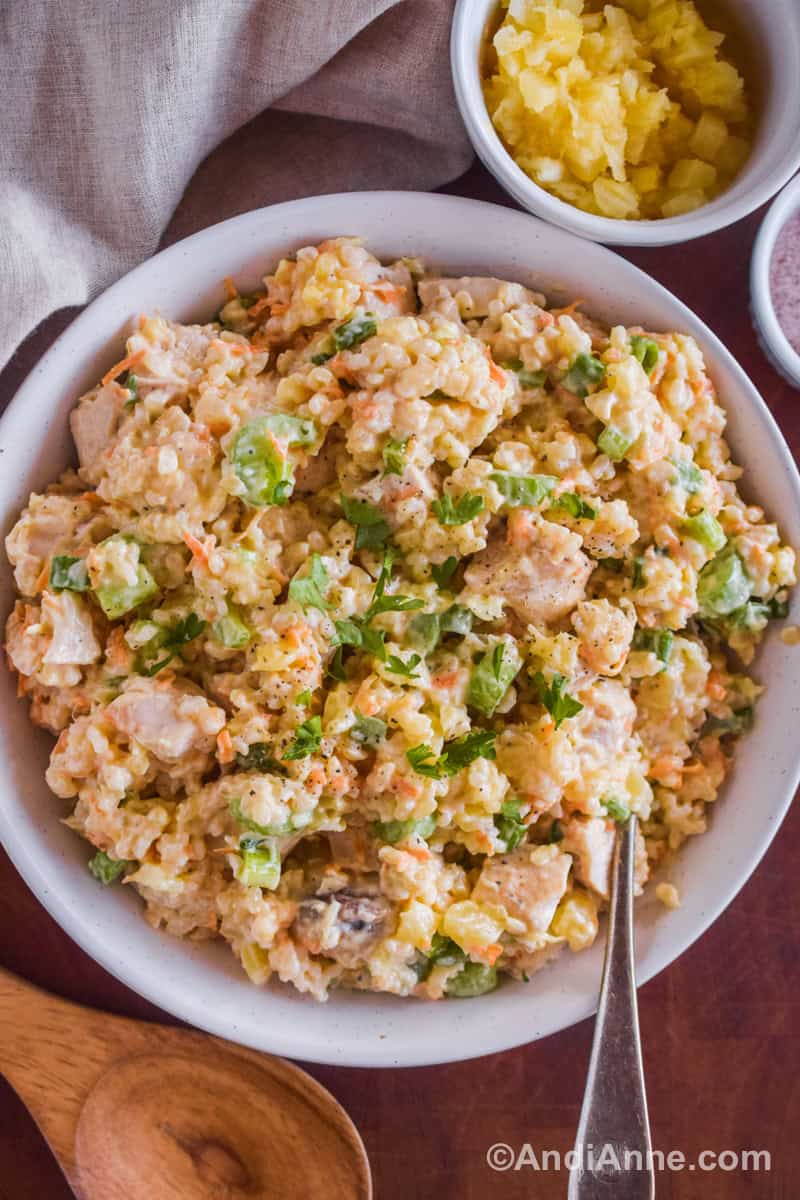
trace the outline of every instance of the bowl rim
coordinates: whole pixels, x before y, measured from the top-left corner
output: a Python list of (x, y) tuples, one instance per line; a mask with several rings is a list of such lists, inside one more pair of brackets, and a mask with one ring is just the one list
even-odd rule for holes
[[(0, 839), (15, 866), (40, 903), (78, 945), (115, 978), (157, 1006), (207, 1032), (267, 1051), (306, 1061), (353, 1067), (423, 1066), (480, 1057), (525, 1044), (574, 1025), (596, 1012), (597, 994), (586, 993), (571, 1014), (549, 1023), (544, 1031), (510, 1022), (486, 1032), (477, 1048), (462, 1044), (431, 1052), (406, 1045), (400, 1060), (390, 1044), (350, 1044), (343, 1055), (333, 1046), (308, 1052), (301, 1021), (264, 1041), (222, 1017), (200, 997), (148, 973), (144, 963), (121, 958), (108, 937), (94, 928), (89, 913), (55, 889), (25, 836), (23, 818), (7, 819), (0, 805)], [(234, 232), (256, 236), (267, 215), (278, 226), (283, 219), (307, 210), (309, 225), (319, 220), (321, 209), (355, 201), (373, 205), (411, 203), (418, 222), (426, 209), (448, 209), (448, 217), (459, 209), (477, 215), (485, 228), (500, 215), (535, 223), (542, 233), (552, 232), (542, 220), (487, 202), (441, 194), (378, 191), (334, 194), (289, 201), (240, 214), (182, 239), (133, 269), (90, 303), (60, 335), (23, 382), (0, 420), (0, 435), (12, 411), (14, 415), (36, 396), (43, 373), (64, 367), (59, 362), (102, 308), (158, 265), (179, 267), (187, 252), (200, 257), (203, 248)], [(774, 805), (771, 820), (760, 822), (758, 838), (750, 843), (746, 867), (718, 888), (711, 903), (696, 913), (690, 931), (671, 937), (668, 946), (649, 951), (648, 965), (637, 970), (637, 984), (642, 985), (672, 963), (703, 934), (739, 893), (758, 865), (784, 819), (800, 780), (800, 747), (798, 743), (792, 769), (781, 781), (780, 802)], [(780, 430), (760, 394), (731, 354), (700, 318), (657, 281), (612, 251), (598, 245), (592, 252), (618, 264), (630, 278), (637, 277), (654, 296), (703, 332), (704, 341), (721, 357), (742, 391), (743, 406), (754, 410), (785, 473), (785, 484), (800, 513), (800, 476)]]
[(751, 302), (758, 332), (765, 343), (769, 354), (777, 360), (776, 365), (793, 386), (800, 387), (800, 355), (790, 343), (778, 319), (773, 303), (770, 282), (770, 271), (772, 255), (778, 238), (786, 223), (800, 211), (800, 175), (788, 183), (771, 204), (758, 232), (751, 257), (750, 278)]
[[(484, 165), (517, 202), (535, 215), (581, 237), (611, 245), (642, 246), (660, 246), (688, 241), (719, 231), (745, 217), (772, 198), (800, 168), (800, 123), (791, 148), (780, 162), (762, 179), (733, 201), (726, 201), (724, 192), (692, 212), (675, 217), (652, 220), (631, 220), (603, 217), (588, 213), (558, 198), (533, 181), (516, 162), (496, 132), (483, 102), (479, 68), (468, 52), (469, 35), (478, 21), (484, 26), (483, 7), (470, 0), (456, 0), (450, 38), (450, 62), (457, 104), (474, 149)], [(800, 11), (785, 0), (776, 0), (790, 22), (795, 46), (800, 48)], [(469, 86), (477, 80), (480, 106)]]

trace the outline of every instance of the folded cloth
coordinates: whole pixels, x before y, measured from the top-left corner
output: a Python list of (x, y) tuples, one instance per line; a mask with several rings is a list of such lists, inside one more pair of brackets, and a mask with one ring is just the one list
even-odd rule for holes
[(29, 0), (0, 7), (0, 41), (5, 59), (0, 77), (0, 260), (5, 293), (0, 331), (0, 367), (30, 330), (57, 308), (83, 303), (155, 251), (171, 217), (170, 240), (247, 209), (296, 196), (366, 188), (433, 188), (461, 174), (471, 162), (471, 150), (456, 108), (447, 58), (452, 0), (119, 0)]

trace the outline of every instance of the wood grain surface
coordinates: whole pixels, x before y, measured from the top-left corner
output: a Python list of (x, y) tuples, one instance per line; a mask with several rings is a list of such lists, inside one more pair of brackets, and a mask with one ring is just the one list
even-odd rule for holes
[[(795, 806), (750, 883), (701, 941), (640, 991), (643, 1050), (648, 1081), (654, 1148), (681, 1151), (690, 1163), (703, 1151), (768, 1150), (771, 1156), (770, 1172), (685, 1170), (658, 1173), (657, 1200), (796, 1200), (800, 1192), (800, 1152), (795, 1131), (800, 1121), (800, 884), (800, 808)], [(562, 1200), (566, 1193), (566, 1172), (521, 1170), (491, 1171), (485, 1153), (493, 1143), (566, 1151), (573, 1143), (591, 1042), (591, 1023), (586, 1023), (528, 1047), (469, 1062), (434, 1068), (374, 1071), (311, 1066), (308, 1070), (340, 1100), (358, 1126), (370, 1156), (377, 1200), (523, 1200)], [(752, 244), (761, 213), (731, 228), (688, 245), (622, 252), (687, 303), (716, 332), (756, 383), (780, 424), (796, 456), (800, 448), (800, 396), (769, 367), (751, 328), (748, 307), (748, 272)], [(170, 1020), (102, 971), (60, 931), (2, 856), (0, 870), (3, 918), (0, 924), (0, 963), (61, 995), (121, 1014)], [(69, 1200), (69, 1192), (42, 1138), (10, 1088), (0, 1080), (0, 1197), (4, 1200)], [(28, 341), (0, 379), (0, 401), (4, 403), (70, 315), (60, 313)], [(481, 168), (476, 167), (445, 191), (511, 204)], [(180, 209), (172, 228), (180, 229)]]

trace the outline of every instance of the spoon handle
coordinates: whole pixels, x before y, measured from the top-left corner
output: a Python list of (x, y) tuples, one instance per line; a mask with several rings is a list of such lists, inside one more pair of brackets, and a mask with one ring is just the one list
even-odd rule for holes
[(637, 819), (633, 815), (617, 836), (611, 872), (611, 895), (604, 966), (590, 1063), (575, 1145), (575, 1162), (570, 1174), (567, 1200), (654, 1200), (655, 1186), (639, 1030), (634, 969), (633, 923), (633, 872)]

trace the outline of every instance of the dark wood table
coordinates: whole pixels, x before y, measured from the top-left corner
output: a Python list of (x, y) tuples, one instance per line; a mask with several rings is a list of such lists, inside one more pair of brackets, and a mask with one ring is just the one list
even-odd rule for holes
[[(769, 1150), (770, 1172), (684, 1170), (658, 1174), (658, 1200), (795, 1200), (800, 1192), (800, 1146), (794, 1141), (800, 1121), (800, 959), (797, 936), (800, 925), (800, 809), (794, 808), (754, 877), (714, 927), (678, 961), (641, 989), (640, 1004), (654, 1147), (684, 1152), (688, 1163), (704, 1151)], [(525, 1168), (499, 1173), (488, 1168), (485, 1151), (496, 1142), (565, 1152), (573, 1143), (593, 1030), (589, 1021), (576, 1028), (515, 1051), (451, 1066), (374, 1071), (311, 1066), (307, 1069), (344, 1104), (362, 1133), (371, 1160), (378, 1200), (405, 1200), (409, 1196), (449, 1200), (562, 1199), (566, 1193), (566, 1173)], [(800, 397), (770, 367), (756, 341), (748, 314), (748, 271), (752, 244), (761, 213), (718, 234), (683, 246), (622, 252), (685, 301), (721, 338), (757, 384), (796, 454), (800, 446)], [(168, 1022), (172, 1019), (118, 983), (78, 949), (44, 911), (0, 851), (0, 962), (55, 993), (117, 1013)], [(67, 1200), (71, 1195), (40, 1135), (9, 1087), (0, 1080), (0, 1197), (4, 1200)], [(60, 313), (27, 342), (0, 378), (0, 401), (4, 402), (67, 320)], [(482, 168), (476, 167), (444, 191), (511, 204)]]

